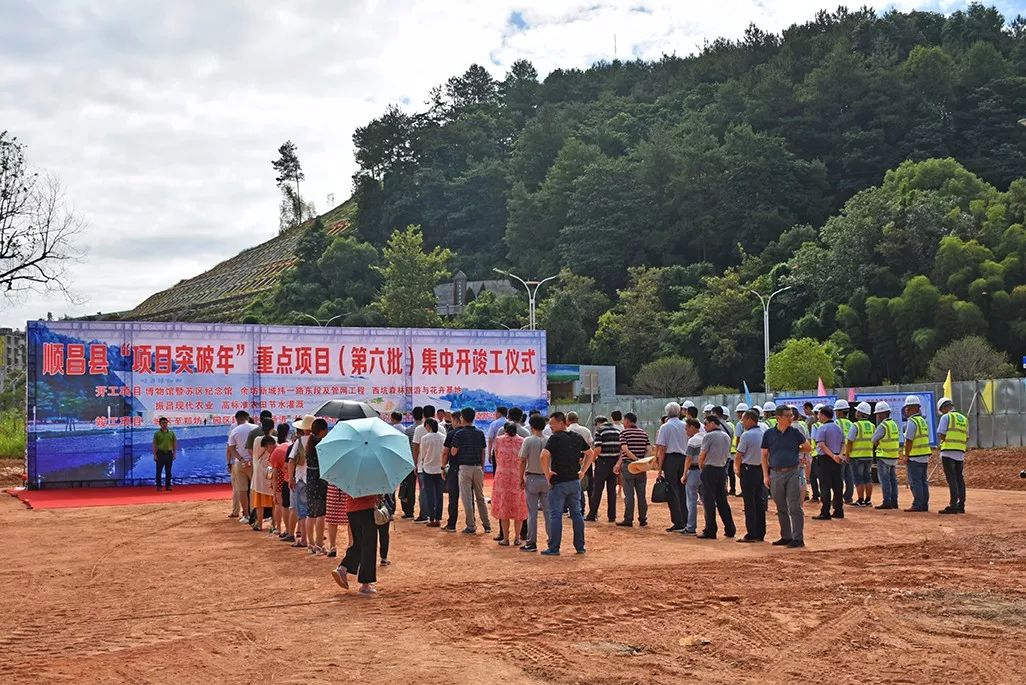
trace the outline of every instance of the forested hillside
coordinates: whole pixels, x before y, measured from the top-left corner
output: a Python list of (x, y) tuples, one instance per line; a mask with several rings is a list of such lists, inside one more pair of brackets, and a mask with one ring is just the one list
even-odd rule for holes
[[(692, 57), (667, 56), (656, 62), (617, 62), (553, 72), (540, 82), (532, 64), (518, 61), (500, 81), (476, 64), (436, 89), (422, 112), (392, 108), (354, 134), (360, 168), (354, 179), (357, 238), (347, 237), (345, 251), (373, 250), (360, 263), (374, 264), (396, 229), (421, 225), (426, 246), (452, 250), (451, 269), (462, 268), (471, 279), (489, 277), (494, 267), (508, 268), (526, 277), (564, 276), (544, 291), (539, 320), (549, 331), (550, 361), (616, 363), (626, 384), (645, 363), (669, 355), (694, 359), (703, 386), (762, 383), (762, 309), (750, 291), (793, 286), (773, 301), (773, 346), (778, 349), (791, 337), (821, 341), (835, 383), (862, 384), (923, 379), (934, 354), (949, 342), (975, 332), (1008, 356), (1026, 353), (1026, 180), (1026, 127), (1017, 122), (1026, 115), (1026, 21), (975, 4), (953, 15), (837, 10), (774, 36), (752, 25), (739, 40), (719, 39)], [(522, 325), (522, 304), (487, 295), (472, 303), (459, 325)], [(346, 305), (366, 322), (375, 315), (368, 296)]]

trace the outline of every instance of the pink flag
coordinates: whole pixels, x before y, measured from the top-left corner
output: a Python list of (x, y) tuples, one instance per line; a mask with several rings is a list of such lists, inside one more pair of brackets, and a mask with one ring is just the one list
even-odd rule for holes
[(848, 389), (848, 403), (855, 402), (855, 400), (856, 391), (853, 387)]
[(826, 390), (823, 382), (821, 376), (818, 380), (817, 395), (821, 397), (826, 396)]

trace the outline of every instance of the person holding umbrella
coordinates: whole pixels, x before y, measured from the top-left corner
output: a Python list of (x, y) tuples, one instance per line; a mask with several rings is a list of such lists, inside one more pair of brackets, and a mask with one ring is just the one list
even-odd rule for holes
[(355, 574), (360, 585), (359, 596), (375, 596), (377, 548), (379, 530), (376, 518), (387, 519), (391, 512), (384, 508), (383, 499), (395, 490), (413, 467), (412, 451), (406, 436), (376, 418), (357, 418), (339, 421), (328, 434), (316, 443), (315, 448), (321, 477), (349, 495), (348, 516), (352, 542), (338, 566), (332, 572), (333, 579), (342, 588), (349, 590), (349, 574)]

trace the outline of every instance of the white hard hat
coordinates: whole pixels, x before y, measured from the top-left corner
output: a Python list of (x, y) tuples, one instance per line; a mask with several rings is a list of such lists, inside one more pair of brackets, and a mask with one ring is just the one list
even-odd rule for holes
[(746, 411), (750, 408), (749, 407), (746, 403), (742, 402), (740, 402), (736, 405), (735, 412), (741, 412)]
[(687, 400), (686, 401), (685, 400), (681, 406), (685, 409), (692, 408), (696, 406), (692, 401), (688, 400)]
[(713, 411), (714, 409), (714, 405), (710, 403), (706, 404), (703, 408), (703, 412), (705, 413), (709, 413)]
[(724, 415), (728, 414), (729, 412), (728, 407), (724, 405), (720, 406), (720, 409)]
[(906, 408), (912, 406), (921, 406), (921, 401), (919, 397), (915, 395), (908, 395), (904, 401), (904, 407)]
[(872, 412), (870, 405), (864, 401), (859, 403), (856, 407), (856, 411), (869, 416)]
[(824, 406), (823, 404), (819, 403), (814, 405), (813, 410), (814, 413), (818, 413)]
[(772, 401), (767, 401), (763, 406), (763, 412), (772, 412), (776, 411), (777, 405)]
[(880, 401), (876, 403), (875, 410), (874, 414), (879, 414), (892, 411), (889, 405), (886, 401)]
[(937, 403), (937, 407), (938, 411), (943, 408), (947, 404), (953, 404), (953, 402), (950, 398), (942, 397)]
[(839, 399), (835, 401), (833, 408), (835, 411), (840, 410), (849, 410), (850, 406), (848, 402), (842, 399)]

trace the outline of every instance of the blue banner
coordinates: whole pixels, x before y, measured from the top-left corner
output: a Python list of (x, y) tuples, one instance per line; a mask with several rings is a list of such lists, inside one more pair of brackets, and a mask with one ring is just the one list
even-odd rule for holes
[(179, 443), (174, 466), (175, 482), (227, 482), (225, 452), (228, 432), (237, 410), (272, 412), (277, 423), (313, 412), (329, 399), (365, 400), (384, 416), (396, 410), (407, 415), (414, 406), (430, 404), (442, 409), (476, 408), (481, 426), (492, 420), (497, 405), (547, 412), (545, 331), (388, 329), (363, 329), (206, 324), (60, 321), (27, 323), (28, 411), (27, 463), (30, 488), (67, 484), (127, 485), (153, 481), (152, 440), (158, 418), (167, 417)]
[[(891, 410), (891, 418), (898, 422), (901, 430), (900, 442), (904, 445), (904, 437), (907, 421), (904, 416), (903, 407), (905, 399), (909, 393), (880, 393), (876, 394), (856, 394), (856, 402), (864, 401), (870, 403), (874, 409), (877, 402), (886, 401)], [(938, 445), (936, 436), (935, 395), (931, 390), (913, 393), (923, 402), (919, 410), (928, 423), (930, 435), (930, 444), (934, 446)], [(854, 417), (853, 411), (850, 417)]]
[(786, 404), (796, 406), (803, 416), (809, 417), (803, 406), (805, 402), (810, 402), (814, 405), (821, 404), (833, 408), (834, 404), (838, 398), (836, 395), (826, 395), (822, 396), (799, 396), (781, 397), (774, 400), (777, 405)]

